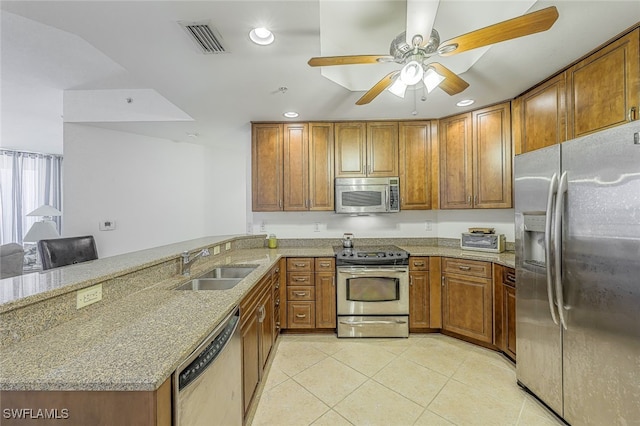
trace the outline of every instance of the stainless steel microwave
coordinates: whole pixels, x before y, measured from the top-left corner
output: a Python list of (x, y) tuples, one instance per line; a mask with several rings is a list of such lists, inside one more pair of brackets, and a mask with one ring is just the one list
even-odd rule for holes
[(400, 212), (399, 177), (387, 177), (385, 178), (335, 178), (335, 213), (354, 214), (389, 213)]

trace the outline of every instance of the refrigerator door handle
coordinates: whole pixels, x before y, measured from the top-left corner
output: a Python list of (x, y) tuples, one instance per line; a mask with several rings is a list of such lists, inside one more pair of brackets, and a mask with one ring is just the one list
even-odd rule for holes
[(564, 315), (564, 308), (562, 274), (561, 264), (562, 262), (562, 254), (561, 250), (562, 238), (562, 223), (565, 199), (568, 186), (567, 179), (567, 172), (565, 171), (561, 176), (558, 186), (555, 210), (555, 221), (554, 232), (555, 276), (556, 306), (557, 306), (561, 324), (565, 330), (568, 329)]
[[(559, 325), (554, 300), (553, 282), (554, 278), (552, 272), (552, 264), (551, 247), (552, 217), (554, 213), (554, 203), (557, 199), (558, 185), (558, 177), (556, 173), (554, 173), (551, 178), (549, 186), (546, 210), (545, 229), (545, 239), (544, 237), (545, 251), (546, 277), (547, 281), (547, 294), (551, 316), (554, 324)], [(557, 240), (557, 234), (555, 240)]]

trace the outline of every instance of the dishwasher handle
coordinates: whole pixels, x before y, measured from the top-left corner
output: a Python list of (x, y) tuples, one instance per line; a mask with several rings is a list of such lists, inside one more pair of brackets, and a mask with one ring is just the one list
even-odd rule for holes
[(177, 378), (178, 391), (181, 391), (206, 371), (207, 367), (214, 362), (227, 346), (239, 325), (240, 321), (239, 309), (236, 307), (223, 321), (176, 370)]

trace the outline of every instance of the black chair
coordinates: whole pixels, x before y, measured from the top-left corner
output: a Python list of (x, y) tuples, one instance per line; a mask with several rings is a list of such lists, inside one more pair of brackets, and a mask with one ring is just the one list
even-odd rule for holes
[(98, 259), (97, 251), (94, 238), (93, 236), (84, 236), (80, 237), (74, 237), (54, 239), (42, 240), (38, 241), (38, 248), (42, 263), (43, 270), (79, 263), (92, 260)]

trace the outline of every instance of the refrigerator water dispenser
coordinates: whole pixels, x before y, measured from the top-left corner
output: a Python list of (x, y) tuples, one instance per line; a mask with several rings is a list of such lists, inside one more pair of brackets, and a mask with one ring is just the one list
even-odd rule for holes
[(533, 213), (524, 213), (523, 216), (524, 229), (523, 254), (523, 261), (526, 263), (545, 268), (545, 244), (544, 240), (545, 236), (545, 230), (546, 214), (543, 212), (537, 212)]

